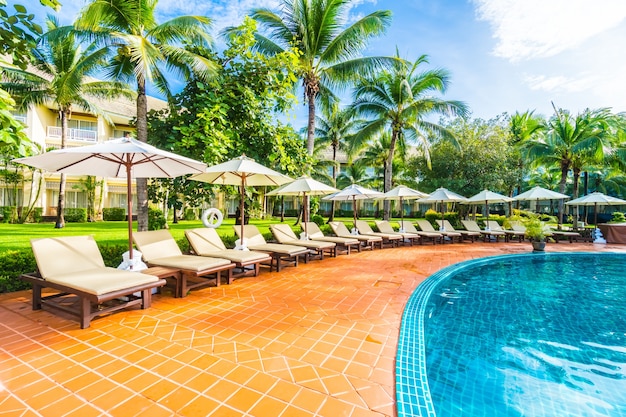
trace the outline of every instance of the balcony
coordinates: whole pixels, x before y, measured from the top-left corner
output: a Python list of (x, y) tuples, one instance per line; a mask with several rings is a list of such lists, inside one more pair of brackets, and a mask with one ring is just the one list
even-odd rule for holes
[[(97, 142), (97, 131), (76, 129), (69, 128), (67, 134), (67, 139), (71, 141), (86, 142), (93, 143)], [(48, 138), (61, 138), (61, 127), (55, 126), (48, 126), (47, 130), (47, 134)]]

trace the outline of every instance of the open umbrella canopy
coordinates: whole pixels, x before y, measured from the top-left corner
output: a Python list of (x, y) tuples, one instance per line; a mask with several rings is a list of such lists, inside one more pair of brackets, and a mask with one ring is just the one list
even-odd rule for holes
[(121, 138), (87, 146), (59, 149), (35, 156), (16, 159), (12, 161), (49, 171), (74, 175), (89, 175), (105, 177), (116, 177), (127, 178), (127, 205), (128, 219), (129, 253), (131, 268), (133, 263), (132, 236), (132, 178), (171, 178), (187, 174), (200, 173), (207, 167), (205, 163), (159, 149), (146, 143), (141, 142), (131, 138)]
[(302, 195), (304, 198), (304, 205), (303, 220), (305, 228), (304, 232), (305, 240), (308, 233), (307, 226), (309, 209), (307, 196), (312, 195), (325, 195), (337, 192), (340, 190), (313, 179), (311, 177), (304, 175), (289, 183), (283, 185), (267, 194), (268, 195)]
[(426, 203), (447, 202), (466, 202), (467, 198), (442, 187), (436, 190), (427, 197), (423, 198), (418, 201)]
[[(411, 199), (418, 199), (428, 197), (428, 194), (417, 190), (412, 189), (403, 185), (400, 185), (386, 192), (380, 197), (377, 199), (388, 200), (399, 200), (400, 206), (401, 224), (403, 224), (403, 215), (404, 214), (403, 207), (403, 201)], [(403, 231), (402, 227), (400, 231)]]
[(566, 205), (581, 206), (608, 205), (626, 205), (626, 200), (620, 199), (615, 197), (609, 196), (599, 192), (594, 192), (579, 198), (570, 201), (566, 203)]
[(559, 193), (539, 186), (535, 186), (529, 190), (514, 197), (514, 200), (544, 200), (567, 199), (571, 198), (568, 195)]
[(359, 185), (355, 184), (351, 184), (340, 191), (322, 198), (324, 200), (333, 201), (345, 201), (352, 200), (353, 204), (354, 224), (356, 228), (356, 200), (374, 199), (379, 198), (384, 194), (381, 192), (365, 188)]
[(208, 167), (204, 172), (190, 176), (190, 179), (202, 182), (221, 185), (239, 185), (241, 189), (240, 208), (241, 239), (236, 249), (246, 249), (244, 239), (245, 207), (244, 209), (245, 189), (246, 186), (271, 186), (282, 185), (294, 180), (283, 174), (266, 167), (256, 162), (252, 159), (243, 155), (229, 161)]
[(466, 199), (465, 203), (468, 204), (497, 203), (501, 203), (513, 201), (513, 198), (494, 192), (488, 190), (484, 190)]

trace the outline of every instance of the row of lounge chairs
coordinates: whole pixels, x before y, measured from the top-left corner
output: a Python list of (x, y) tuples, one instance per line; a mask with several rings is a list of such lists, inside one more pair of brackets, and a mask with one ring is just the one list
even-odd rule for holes
[[(325, 236), (316, 223), (308, 222), (302, 226), (308, 239), (299, 239), (290, 226), (285, 224), (274, 224), (269, 227), (277, 243), (267, 242), (255, 225), (244, 225), (244, 234), (247, 250), (227, 249), (214, 228), (186, 229), (185, 234), (193, 254), (184, 254), (168, 230), (135, 232), (132, 239), (149, 269), (136, 272), (106, 267), (95, 241), (91, 236), (79, 236), (33, 239), (31, 243), (38, 269), (35, 273), (25, 274), (20, 277), (32, 284), (33, 309), (37, 310), (46, 305), (77, 316), (82, 328), (88, 327), (94, 317), (132, 306), (150, 307), (152, 293), (168, 283), (173, 284), (174, 297), (184, 297), (192, 289), (210, 285), (219, 286), (223, 278), (229, 285), (234, 278), (246, 275), (259, 275), (260, 265), (268, 265), (271, 271), (279, 271), (286, 265), (297, 266), (301, 258), (305, 263), (314, 258), (323, 258), (353, 251), (407, 245), (475, 240), (481, 237), (485, 240), (524, 240), (524, 231), (520, 229), (504, 230), (495, 222), (489, 221), (487, 229), (480, 229), (474, 221), (462, 220), (465, 230), (455, 230), (447, 220), (440, 221), (440, 230), (435, 230), (427, 220), (417, 220), (420, 231), (409, 221), (401, 221), (398, 232), (386, 221), (376, 221), (378, 232), (374, 231), (367, 222), (358, 220), (355, 225), (357, 233), (350, 231), (343, 222), (329, 222), (335, 236)], [(554, 232), (573, 240), (576, 232)], [(41, 293), (44, 288), (55, 290), (51, 292)], [(240, 229), (238, 225), (235, 230), (240, 239)]]

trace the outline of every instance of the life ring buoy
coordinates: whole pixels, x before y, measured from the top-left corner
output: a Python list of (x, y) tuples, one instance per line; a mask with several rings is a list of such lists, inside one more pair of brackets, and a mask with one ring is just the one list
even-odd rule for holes
[(202, 222), (205, 227), (214, 228), (218, 228), (222, 224), (223, 220), (223, 216), (222, 212), (218, 209), (214, 208), (211, 208), (204, 211), (201, 218)]

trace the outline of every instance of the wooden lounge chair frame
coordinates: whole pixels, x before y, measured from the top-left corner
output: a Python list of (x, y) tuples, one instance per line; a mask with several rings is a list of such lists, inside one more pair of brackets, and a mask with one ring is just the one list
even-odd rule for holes
[(383, 238), (383, 245), (387, 244), (391, 247), (397, 247), (402, 239), (402, 236), (391, 234), (378, 232), (374, 232), (366, 221), (360, 220), (356, 220), (355, 226), (358, 231), (360, 235), (369, 236), (375, 236)]
[[(78, 319), (81, 329), (88, 328), (92, 320), (96, 317), (109, 314), (113, 312), (135, 306), (145, 309), (151, 306), (152, 290), (166, 284), (166, 280), (155, 277), (152, 282), (147, 282), (100, 294), (95, 291), (89, 291), (69, 285), (51, 281), (53, 278), (45, 279), (39, 271), (21, 275), (20, 279), (32, 284), (32, 310), (40, 310), (44, 305), (52, 309), (64, 312)], [(68, 237), (33, 239), (31, 244), (40, 269), (46, 270), (45, 261), (39, 252), (38, 246), (52, 241), (63, 246), (66, 251), (74, 257), (75, 263), (70, 259), (63, 260), (68, 272), (75, 274), (71, 267), (79, 263), (76, 257), (88, 256), (90, 262), (94, 263), (95, 269), (84, 269), (86, 277), (90, 272), (100, 268), (108, 270), (113, 275), (115, 272), (137, 274), (141, 273), (117, 270), (105, 267), (104, 262), (95, 242), (91, 236), (73, 236)], [(49, 288), (57, 291), (43, 297), (42, 293), (43, 288)], [(51, 255), (60, 258), (65, 258), (65, 256), (55, 253)]]
[[(252, 225), (244, 225), (244, 233), (248, 248), (254, 250), (268, 253), (272, 259), (270, 266), (270, 272), (272, 272), (275, 266), (277, 273), (285, 266), (298, 266), (299, 258), (303, 257), (304, 263), (308, 263), (310, 250), (307, 248), (284, 244), (272, 243), (267, 243), (265, 239), (256, 226)], [(241, 239), (240, 232), (240, 226), (233, 226), (236, 234)]]
[(435, 230), (432, 224), (428, 220), (424, 219), (417, 219), (416, 222), (422, 231), (429, 232), (434, 232), (439, 233), (445, 237), (441, 241), (445, 243), (447, 237), (450, 243), (454, 243), (454, 239), (456, 238), (458, 242), (461, 242), (463, 238), (462, 234), (457, 231), (451, 231)]
[[(233, 275), (232, 271), (236, 265), (229, 261), (226, 263), (221, 262), (215, 265), (209, 265), (200, 269), (193, 269), (186, 265), (186, 261), (191, 261), (198, 262), (194, 258), (206, 260), (208, 261), (213, 260), (225, 261), (224, 259), (205, 257), (201, 257), (194, 255), (184, 255), (167, 229), (150, 231), (134, 232), (133, 239), (137, 247), (142, 253), (146, 264), (151, 267), (162, 266), (179, 269), (180, 274), (176, 283), (175, 298), (179, 298), (185, 297), (190, 290), (210, 286), (214, 281), (216, 286), (221, 285), (222, 272), (224, 272), (228, 284), (231, 284), (233, 280)], [(164, 257), (154, 256), (152, 247), (157, 244), (164, 246), (158, 252), (166, 252), (180, 259), (182, 263), (178, 264), (167, 262), (163, 262)]]
[(335, 235), (341, 237), (352, 238), (356, 239), (361, 243), (363, 248), (373, 250), (377, 245), (381, 250), (383, 247), (383, 239), (379, 236), (359, 235), (361, 234), (354, 235), (349, 231), (344, 223), (336, 221), (333, 221), (329, 223)]
[[(335, 243), (337, 253), (344, 253), (350, 255), (352, 247), (356, 248), (359, 253), (361, 250), (361, 245), (358, 239), (345, 237), (333, 236), (325, 236), (319, 227), (315, 222), (306, 222), (306, 230), (310, 239)], [(305, 231), (305, 225), (304, 222), (301, 226), (302, 230)]]
[(274, 237), (279, 244), (285, 244), (304, 247), (310, 249), (310, 256), (317, 256), (321, 260), (323, 259), (325, 253), (333, 257), (337, 257), (336, 244), (331, 242), (327, 242), (310, 240), (300, 240), (296, 235), (288, 224), (273, 224), (269, 226)]
[(389, 221), (383, 220), (375, 220), (376, 226), (381, 233), (394, 234), (402, 237), (401, 243), (406, 246), (407, 244), (411, 246), (416, 242), (421, 244), (421, 237), (419, 234), (410, 232), (399, 232), (395, 231)]
[(453, 232), (461, 233), (463, 240), (469, 239), (472, 243), (478, 238), (483, 235), (479, 232), (472, 231), (459, 229), (455, 229), (452, 225), (448, 220), (437, 220), (437, 221), (441, 229), (442, 223), (446, 231)]
[(250, 257), (250, 259), (239, 259), (230, 255), (235, 252), (233, 249), (227, 249), (215, 229), (207, 228), (198, 228), (193, 229), (185, 230), (185, 235), (190, 244), (191, 250), (197, 255), (202, 256), (217, 257), (227, 259), (234, 263), (236, 268), (241, 271), (237, 273), (233, 272), (233, 278), (238, 278), (250, 275), (254, 276), (258, 276), (261, 264), (265, 264), (271, 268), (272, 259), (270, 255), (264, 252), (254, 251), (235, 251), (250, 254), (256, 254), (259, 256)]
[(499, 237), (505, 240), (507, 239), (505, 231), (488, 230), (484, 230), (479, 227), (475, 220), (461, 220), (462, 223), (467, 230), (473, 231), (480, 232), (483, 237), (483, 242), (491, 241), (492, 236), (497, 243)]
[(443, 243), (443, 239), (444, 237), (442, 233), (436, 232), (432, 232), (417, 230), (411, 221), (405, 220), (400, 220), (400, 225), (404, 230), (410, 233), (414, 233), (419, 235), (421, 239), (420, 240), (420, 244), (423, 244), (426, 239), (430, 239), (432, 241), (433, 245), (437, 243)]
[(488, 220), (487, 223), (491, 231), (501, 231), (505, 233), (505, 241), (508, 242), (515, 238), (519, 242), (523, 242), (525, 238), (526, 233), (521, 231), (515, 230), (508, 230), (503, 228), (497, 221), (493, 220)]

